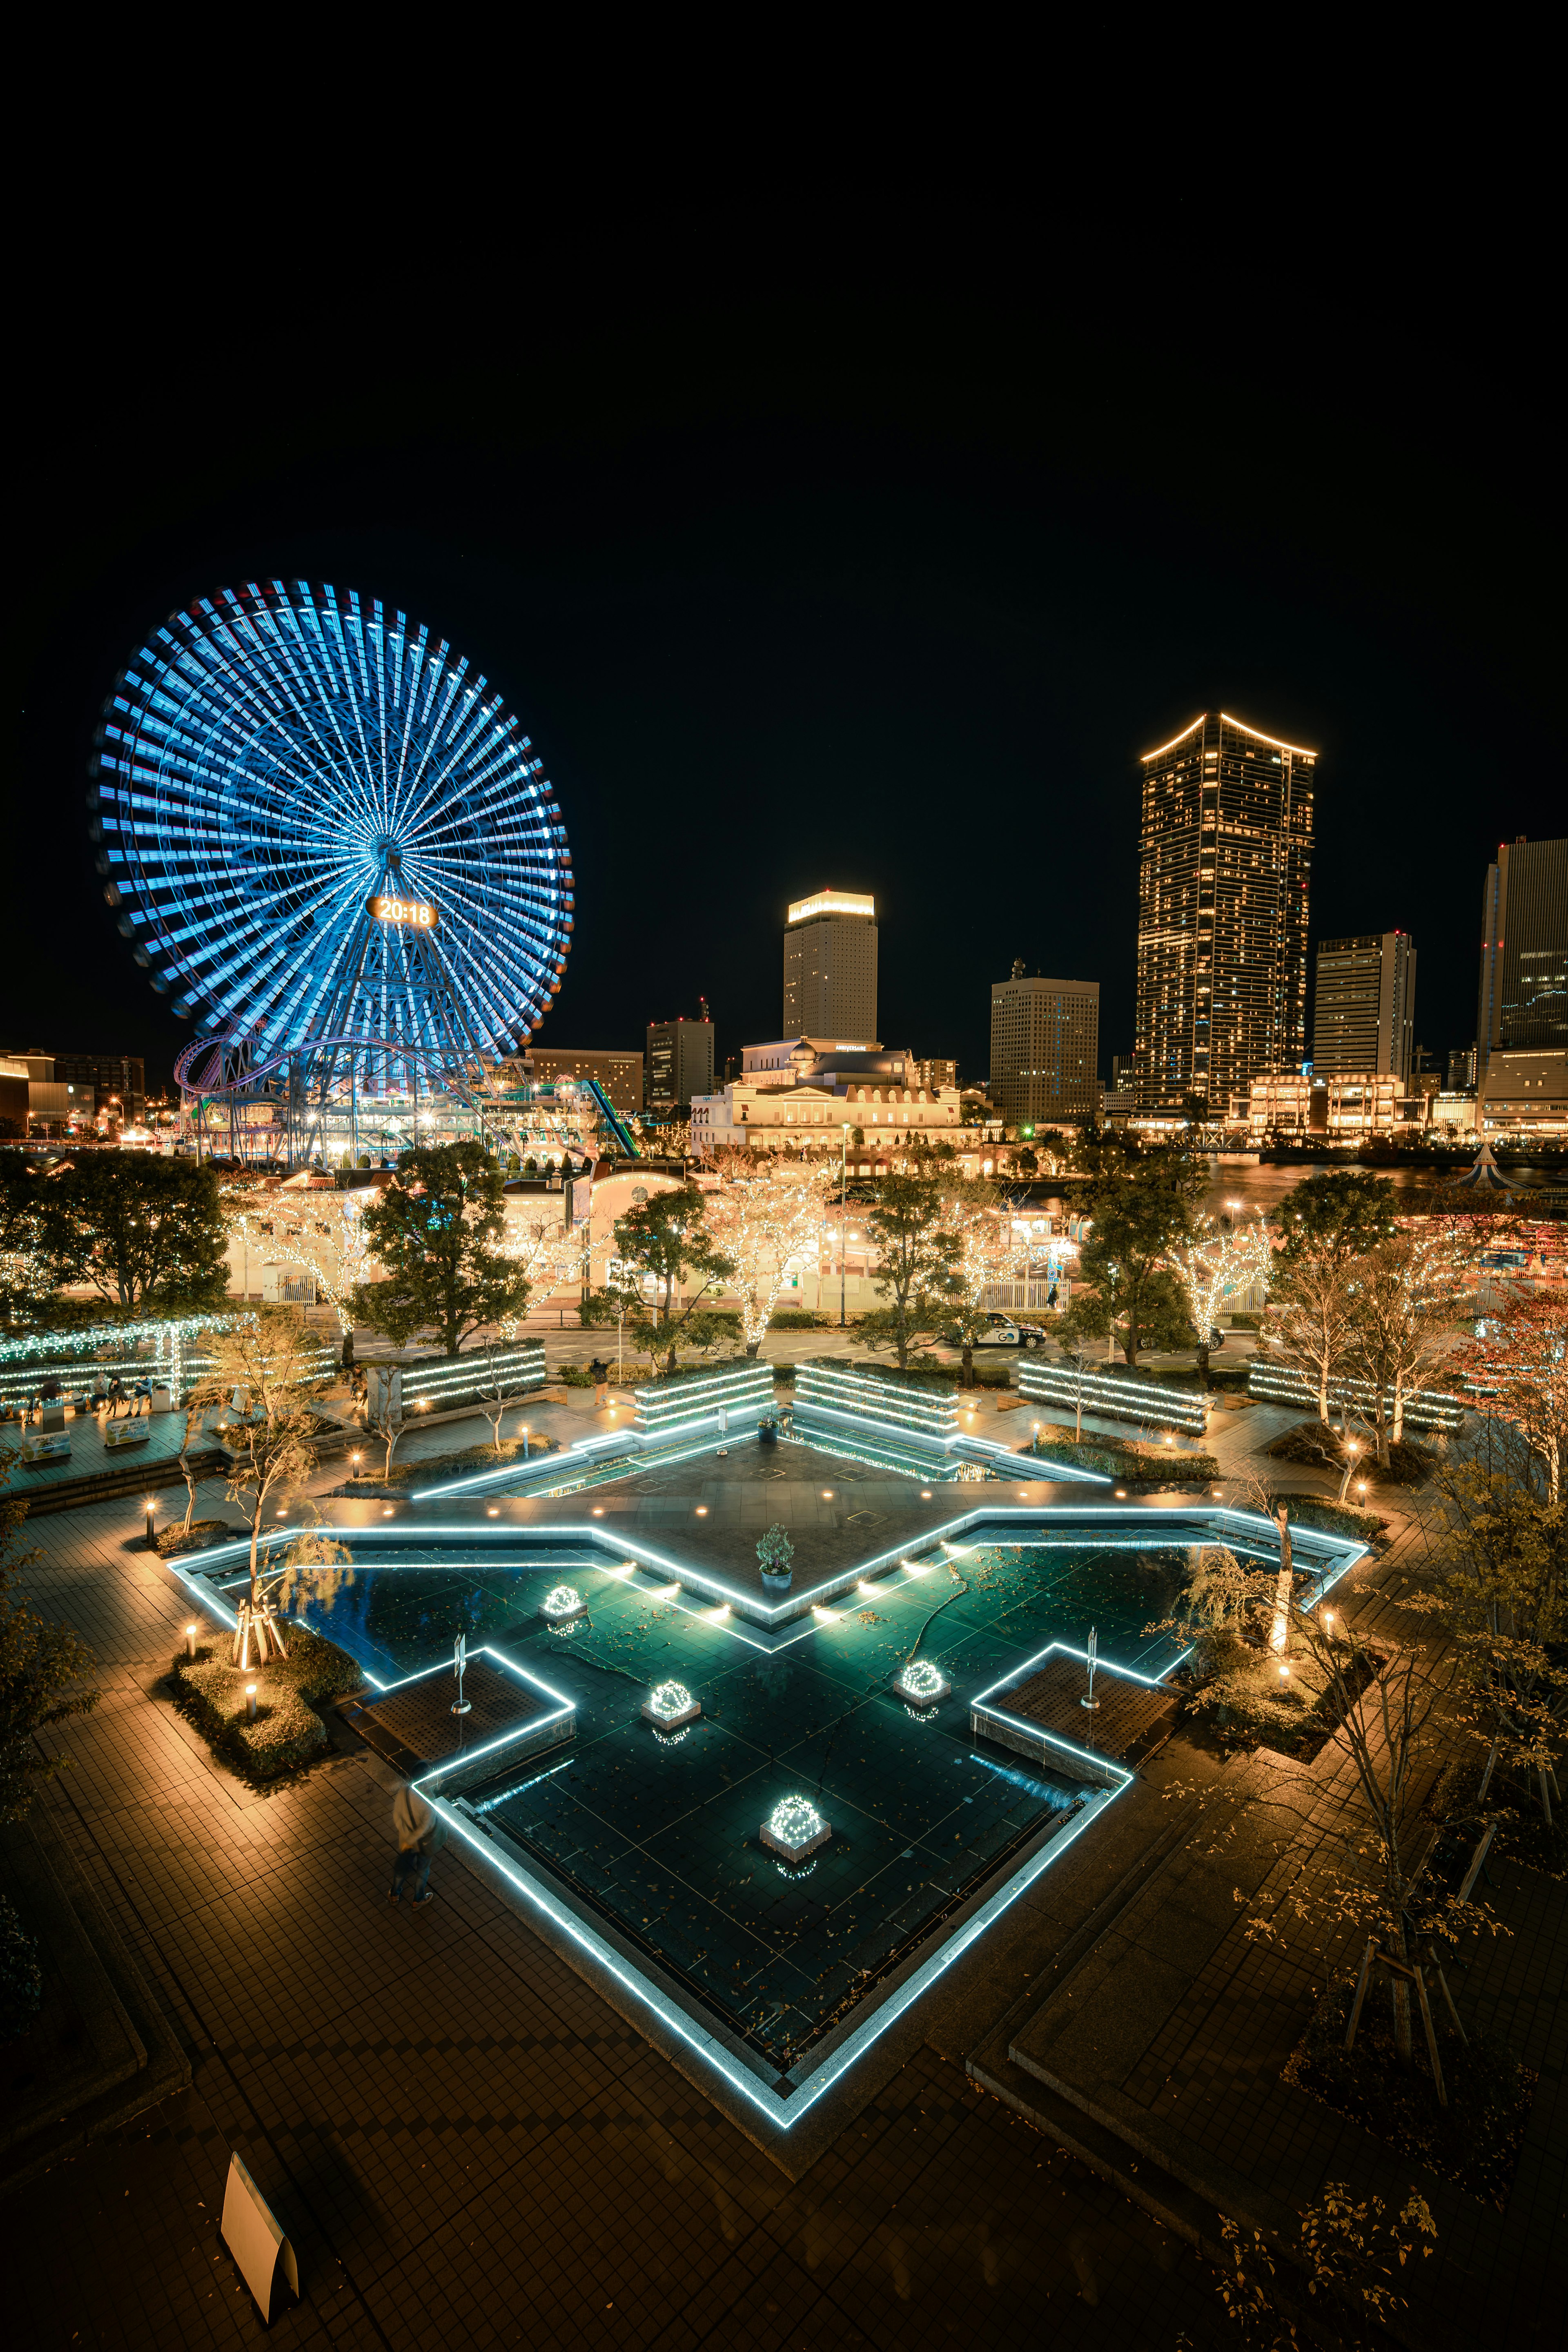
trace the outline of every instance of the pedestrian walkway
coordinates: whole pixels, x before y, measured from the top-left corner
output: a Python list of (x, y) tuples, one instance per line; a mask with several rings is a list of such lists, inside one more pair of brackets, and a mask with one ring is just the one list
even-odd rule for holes
[(190, 1605), (160, 1562), (140, 1547), (138, 1512), (109, 1504), (40, 1522), (27, 1591), (43, 1613), (77, 1624), (100, 1657), (102, 1704), (61, 1743), (75, 1759), (44, 1801), (52, 1824), (163, 2001), (193, 2054), (193, 2087), (7, 2200), (13, 2327), (30, 2346), (254, 2344), (258, 2323), (216, 2231), (228, 2155), (237, 2148), (298, 2248), (303, 2300), (270, 2331), (279, 2345), (781, 2347), (979, 2345), (1219, 2346), (1226, 2327), (1205, 2266), (1191, 2249), (969, 2081), (954, 2059), (921, 2049), (801, 2180), (792, 2182), (531, 1932), (497, 1886), (448, 1851), (436, 1864), (437, 1901), (418, 1915), (388, 1906), (390, 1774), (339, 1726), (333, 1758), (296, 1785), (258, 1796), (219, 1765), (159, 1691)]

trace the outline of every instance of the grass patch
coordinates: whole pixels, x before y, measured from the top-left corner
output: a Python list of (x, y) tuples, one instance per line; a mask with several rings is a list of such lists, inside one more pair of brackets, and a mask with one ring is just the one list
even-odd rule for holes
[[(174, 1660), (170, 1675), (177, 1704), (215, 1748), (237, 1761), (253, 1781), (267, 1782), (309, 1765), (327, 1746), (327, 1730), (314, 1706), (359, 1689), (365, 1680), (362, 1669), (345, 1651), (307, 1627), (291, 1622), (284, 1628), (289, 1656), (242, 1673), (205, 1647), (192, 1660), (180, 1652)], [(246, 1685), (257, 1685), (257, 1719), (248, 1720)]]
[(1395, 2053), (1388, 1988), (1379, 1983), (1369, 1989), (1352, 2052), (1342, 2047), (1354, 1984), (1347, 1979), (1330, 1988), (1304, 2037), (1282, 2071), (1282, 2078), (1354, 2122), (1402, 2154), (1426, 2164), (1469, 2195), (1502, 2211), (1512, 2182), (1537, 2077), (1517, 2063), (1500, 2036), (1470, 2029), (1468, 2047), (1456, 2033), (1434, 1980), (1430, 1991), (1448, 2106), (1439, 2107), (1414, 1990), (1411, 1996), (1415, 2055), (1412, 2066), (1402, 2066)]

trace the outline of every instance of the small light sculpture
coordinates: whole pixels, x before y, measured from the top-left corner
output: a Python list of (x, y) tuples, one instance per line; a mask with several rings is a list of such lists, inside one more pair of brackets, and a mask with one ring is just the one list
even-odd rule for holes
[(763, 1844), (790, 1863), (798, 1863), (825, 1844), (832, 1835), (831, 1829), (815, 1805), (804, 1795), (793, 1794), (782, 1800), (761, 1827), (760, 1836)]
[(914, 1658), (906, 1663), (895, 1677), (894, 1687), (906, 1703), (915, 1707), (927, 1708), (937, 1705), (950, 1694), (951, 1684), (929, 1659)]
[(257, 1685), (252, 1682), (244, 1686), (246, 1692), (247, 1721), (255, 1722), (257, 1714)]
[(541, 1603), (541, 1613), (551, 1626), (558, 1627), (586, 1615), (586, 1606), (577, 1590), (563, 1583), (551, 1590)]
[(669, 1732), (679, 1729), (700, 1717), (702, 1707), (686, 1686), (679, 1681), (669, 1680), (655, 1687), (641, 1706), (641, 1716), (659, 1732)]

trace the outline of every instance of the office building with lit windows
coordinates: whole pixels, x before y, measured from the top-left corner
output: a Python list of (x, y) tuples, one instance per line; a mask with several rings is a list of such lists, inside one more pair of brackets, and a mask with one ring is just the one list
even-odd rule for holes
[(1484, 1088), (1491, 1055), (1500, 1049), (1568, 1049), (1568, 838), (1533, 843), (1520, 835), (1512, 844), (1500, 845), (1496, 861), (1489, 867), (1483, 903), (1481, 964), (1477, 1030), (1478, 1079)]
[(699, 1018), (648, 1024), (646, 1033), (646, 1096), (648, 1108), (666, 1111), (676, 1105), (689, 1105), (695, 1096), (710, 1094), (714, 1081), (713, 1026), (705, 1002), (701, 1002)]
[(1140, 1117), (1196, 1116), (1220, 1122), (1259, 1071), (1299, 1068), (1306, 1056), (1307, 947), (1316, 752), (1275, 739), (1218, 710), (1203, 714), (1173, 740), (1142, 756), (1135, 1058)]
[(1317, 1077), (1353, 1073), (1392, 1076), (1405, 1083), (1412, 1076), (1416, 951), (1408, 934), (1397, 931), (1320, 941), (1317, 956), (1312, 1040), (1312, 1072)]
[(877, 1050), (878, 937), (874, 898), (865, 894), (826, 888), (789, 906), (784, 941), (782, 1030), (786, 1036), (831, 1037)]
[(1021, 961), (1015, 961), (1010, 978), (993, 983), (991, 993), (990, 1097), (1002, 1111), (1008, 1129), (1021, 1132), (1064, 1122), (1098, 1125), (1102, 1112), (1098, 1070), (1099, 982), (1026, 975)]

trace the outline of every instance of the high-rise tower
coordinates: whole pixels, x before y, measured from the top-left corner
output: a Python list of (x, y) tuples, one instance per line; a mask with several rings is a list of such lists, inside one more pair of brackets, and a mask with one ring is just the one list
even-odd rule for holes
[(1520, 835), (1512, 845), (1500, 844), (1496, 862), (1489, 867), (1484, 898), (1480, 980), (1477, 1034), (1479, 1078), (1483, 1085), (1491, 1052), (1500, 1048), (1568, 1047), (1568, 839), (1531, 842)]
[(784, 944), (783, 1033), (787, 1036), (805, 1035), (869, 1047), (876, 1044), (878, 933), (874, 899), (868, 895), (825, 888), (790, 906)]
[(1026, 976), (1022, 961), (1016, 960), (1010, 979), (992, 984), (990, 1094), (1011, 1127), (1052, 1126), (1062, 1120), (1098, 1125), (1100, 1101), (1098, 1068), (1099, 982)]
[(1411, 1077), (1417, 952), (1407, 932), (1394, 931), (1319, 941), (1311, 1054), (1314, 1077), (1358, 1073), (1391, 1075), (1405, 1082)]
[(1316, 753), (1264, 734), (1223, 712), (1208, 712), (1142, 760), (1135, 1062), (1140, 1111), (1197, 1115), (1223, 1120), (1259, 1071), (1299, 1068), (1306, 1054), (1306, 956)]

